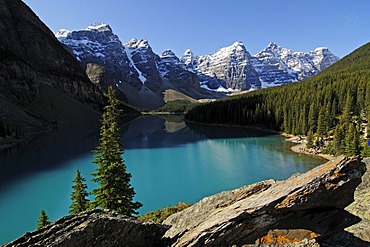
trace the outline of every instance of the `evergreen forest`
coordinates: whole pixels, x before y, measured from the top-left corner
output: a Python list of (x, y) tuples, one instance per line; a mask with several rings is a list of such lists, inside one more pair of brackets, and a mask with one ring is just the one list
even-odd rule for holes
[(368, 120), (370, 119), (370, 43), (367, 43), (317, 75), (304, 81), (276, 87), (248, 92), (242, 95), (230, 97), (226, 99), (196, 106), (186, 114), (186, 120), (190, 122), (262, 127), (296, 135), (311, 136), (313, 142), (312, 146), (322, 145), (323, 140), (330, 140), (323, 151), (330, 154), (337, 154), (358, 155), (361, 151), (364, 157), (370, 155), (367, 139)]

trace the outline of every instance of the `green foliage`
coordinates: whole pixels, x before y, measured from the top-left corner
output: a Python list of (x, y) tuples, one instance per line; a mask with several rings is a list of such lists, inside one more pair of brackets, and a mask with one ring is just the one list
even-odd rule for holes
[(361, 156), (364, 157), (370, 157), (370, 146), (368, 145), (368, 141), (366, 140), (360, 145), (362, 145), (362, 149)]
[(87, 185), (83, 182), (87, 181), (81, 176), (81, 172), (77, 169), (75, 179), (73, 180), (74, 184), (72, 187), (73, 189), (71, 196), (72, 203), (70, 206), (69, 214), (76, 214), (85, 211), (89, 209), (89, 199), (87, 199), (88, 194), (87, 189)]
[(149, 212), (145, 214), (142, 216), (138, 217), (139, 220), (148, 221), (159, 223), (161, 223), (167, 218), (171, 215), (175, 213), (179, 212), (191, 206), (193, 204), (187, 204), (183, 202), (181, 202), (174, 206), (169, 206), (163, 209), (160, 209), (153, 212)]
[(37, 225), (37, 229), (40, 229), (49, 224), (50, 224), (49, 218), (48, 217), (45, 211), (42, 209), (40, 213), (39, 220), (38, 218)]
[(346, 137), (350, 124), (355, 122), (354, 118), (362, 112), (370, 119), (370, 42), (320, 73), (302, 82), (292, 83), (288, 85), (253, 91), (245, 94), (196, 106), (185, 115), (186, 120), (203, 123), (226, 124), (263, 127), (294, 134), (305, 135), (310, 131), (320, 137), (335, 129), (334, 136), (334, 143), (332, 149), (337, 153), (359, 153), (358, 143), (359, 133), (351, 133), (351, 138), (357, 138), (356, 144), (354, 141), (346, 150)]
[(313, 143), (313, 135), (312, 131), (309, 131), (307, 137), (307, 145), (306, 143), (307, 148), (312, 148), (314, 146)]
[(96, 171), (91, 174), (95, 177), (91, 180), (98, 183), (99, 187), (93, 190), (91, 194), (95, 195), (94, 202), (94, 206), (115, 211), (123, 214), (130, 215), (137, 214), (136, 210), (143, 205), (139, 202), (132, 202), (135, 194), (134, 188), (130, 184), (131, 174), (127, 172), (123, 157), (123, 150), (121, 142), (119, 119), (122, 112), (119, 108), (119, 100), (116, 98), (114, 89), (111, 87), (108, 88), (108, 104), (105, 106), (103, 115), (101, 120), (100, 139), (100, 146), (98, 146), (94, 152), (94, 162), (97, 166)]

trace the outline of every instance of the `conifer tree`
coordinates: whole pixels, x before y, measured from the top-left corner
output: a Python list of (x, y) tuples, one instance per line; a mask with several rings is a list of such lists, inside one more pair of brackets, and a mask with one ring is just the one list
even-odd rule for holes
[(312, 148), (313, 146), (313, 135), (312, 131), (309, 131), (307, 137), (307, 142), (306, 147), (308, 148)]
[(102, 125), (100, 131), (100, 145), (96, 148), (93, 162), (97, 165), (96, 171), (92, 175), (94, 176), (93, 181), (98, 183), (99, 187), (93, 190), (91, 194), (95, 195), (94, 202), (94, 206), (115, 211), (130, 216), (138, 213), (135, 211), (143, 205), (139, 202), (132, 202), (135, 194), (134, 188), (130, 184), (131, 174), (126, 171), (126, 166), (122, 156), (124, 152), (122, 147), (120, 134), (119, 119), (121, 112), (119, 108), (119, 100), (116, 98), (114, 89), (110, 86), (108, 89), (108, 103), (105, 107), (101, 122)]
[(87, 181), (81, 176), (81, 172), (77, 169), (75, 179), (73, 180), (74, 184), (72, 187), (73, 189), (71, 196), (72, 203), (70, 206), (69, 214), (76, 214), (85, 211), (89, 209), (89, 199), (87, 199), (88, 194), (87, 189), (87, 185), (83, 182)]
[(40, 213), (39, 220), (38, 218), (37, 225), (37, 229), (40, 229), (45, 226), (49, 224), (50, 224), (49, 218), (48, 217), (45, 211), (42, 209)]

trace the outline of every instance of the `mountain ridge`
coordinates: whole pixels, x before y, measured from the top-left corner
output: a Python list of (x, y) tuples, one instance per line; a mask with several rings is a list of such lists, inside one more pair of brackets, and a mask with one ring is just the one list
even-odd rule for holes
[(323, 49), (317, 48), (309, 53), (292, 52), (273, 43), (256, 55), (251, 55), (242, 42), (238, 40), (229, 46), (224, 47), (209, 55), (197, 56), (189, 49), (179, 58), (169, 49), (159, 54), (154, 53), (148, 41), (144, 39), (132, 39), (125, 43), (121, 42), (108, 24), (96, 23), (82, 30), (70, 31), (63, 29), (57, 32), (56, 36), (74, 55), (84, 68), (97, 66), (105, 68), (105, 72), (92, 77), (90, 69), (87, 73), (92, 81), (104, 91), (107, 85), (113, 85), (123, 94), (122, 98), (127, 100), (129, 104), (142, 108), (148, 108), (153, 109), (164, 104), (163, 91), (170, 89), (178, 91), (196, 99), (222, 98), (232, 91), (242, 91), (280, 85), (301, 80), (315, 74), (338, 60), (327, 48)]

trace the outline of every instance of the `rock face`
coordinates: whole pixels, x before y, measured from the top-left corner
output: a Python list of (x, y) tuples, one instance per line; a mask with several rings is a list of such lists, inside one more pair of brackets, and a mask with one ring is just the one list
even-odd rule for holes
[(343, 209), (352, 202), (355, 189), (361, 182), (361, 177), (366, 169), (365, 164), (354, 158), (348, 158), (342, 156), (303, 174), (295, 175), (284, 181), (267, 180), (231, 191), (223, 192), (203, 199), (189, 208), (171, 216), (164, 221), (163, 225), (146, 223), (135, 220), (107, 211), (96, 210), (82, 213), (74, 216), (67, 216), (41, 229), (25, 235), (5, 246), (63, 246), (361, 246), (369, 246), (370, 242), (363, 241), (342, 230), (361, 220)]
[(254, 56), (252, 60), (253, 66), (257, 71), (261, 84), (264, 88), (303, 80), (318, 73), (319, 72), (339, 60), (340, 59), (330, 52), (327, 48), (321, 47), (307, 53), (299, 52), (293, 52), (274, 43), (270, 43), (267, 48), (266, 48)]
[(195, 99), (208, 98), (219, 98), (224, 96), (200, 88), (198, 77), (192, 72), (186, 70), (185, 65), (177, 58), (173, 52), (169, 50), (165, 51), (160, 55), (155, 54), (152, 49), (147, 40), (141, 39), (133, 39), (124, 44), (119, 39), (113, 32), (109, 25), (100, 23), (96, 23), (83, 30), (74, 31), (62, 30), (58, 31), (55, 35), (80, 62), (91, 80), (105, 92), (109, 84), (115, 87), (122, 93), (121, 98), (125, 99), (129, 104), (146, 109), (153, 109), (164, 105), (163, 92), (170, 89), (183, 93)]
[(126, 99), (130, 104), (143, 108), (156, 108), (164, 104), (162, 93), (167, 90), (174, 90), (196, 99), (219, 98), (234, 90), (246, 90), (274, 86), (297, 81), (305, 79), (315, 74), (338, 60), (327, 48), (319, 48), (309, 53), (295, 52), (272, 43), (265, 49), (254, 56), (249, 53), (242, 42), (236, 42), (230, 46), (221, 49), (209, 55), (201, 56), (195, 56), (191, 50), (186, 50), (182, 57), (178, 58), (170, 49), (159, 55), (154, 53), (148, 41), (143, 39), (133, 39), (123, 45), (119, 38), (113, 32), (110, 25), (98, 23), (78, 31), (70, 31), (63, 29), (57, 32), (56, 36), (79, 61), (91, 80), (98, 85), (104, 91), (109, 84), (115, 86), (123, 93), (122, 98)]
[(98, 119), (98, 114), (95, 109), (101, 108), (102, 102), (102, 94), (90, 81), (73, 56), (67, 52), (53, 34), (21, 0), (0, 0), (0, 106), (0, 118), (6, 126), (17, 126), (27, 136), (36, 131), (40, 131), (56, 121), (60, 122), (83, 121), (94, 119)]
[(150, 223), (146, 223), (112, 212), (100, 210), (92, 210), (77, 215), (67, 216), (62, 218), (39, 230), (26, 234), (20, 238), (4, 246), (71, 246), (80, 247), (85, 246), (108, 247), (116, 247), (127, 246), (138, 247), (165, 246), (166, 242), (161, 239), (168, 227), (160, 224)]
[(369, 242), (370, 247), (370, 188), (370, 158), (366, 158), (362, 161), (366, 164), (367, 170), (362, 178), (362, 182), (357, 188), (354, 195), (355, 201), (350, 205), (346, 209), (346, 210), (362, 219), (358, 224), (349, 227), (345, 230), (351, 233), (355, 236)]
[(266, 235), (269, 230), (276, 229), (304, 229), (312, 231), (315, 235), (324, 238), (330, 235), (341, 231), (346, 227), (358, 222), (358, 218), (346, 212), (344, 208), (352, 202), (355, 188), (360, 184), (362, 175), (365, 171), (365, 165), (355, 159), (349, 159), (343, 156), (317, 167), (304, 174), (298, 175), (281, 182), (267, 181), (245, 187), (206, 198), (183, 211), (169, 217), (163, 223), (171, 226), (164, 236), (177, 240), (172, 246), (221, 246), (226, 243), (230, 246), (234, 244), (238, 246), (245, 244), (254, 244), (256, 240)]
[(194, 59), (190, 50), (186, 51), (182, 58), (183, 62), (187, 65), (190, 70), (196, 71), (201, 81), (201, 85), (206, 88), (216, 90), (220, 88), (228, 89), (229, 88), (243, 90), (247, 90), (251, 88), (260, 88), (261, 84), (256, 71), (252, 66), (250, 53), (246, 49), (242, 42), (235, 42), (233, 45), (223, 48), (216, 52), (205, 56), (200, 56)]
[(221, 49), (213, 54), (204, 56), (194, 56), (191, 50), (187, 50), (180, 59), (187, 65), (188, 69), (197, 73), (203, 87), (214, 90), (230, 89), (247, 90), (251, 88), (264, 88), (303, 80), (314, 75), (340, 59), (334, 55), (326, 48), (318, 48), (313, 51), (307, 53), (299, 52), (293, 52), (286, 48), (281, 47), (274, 43), (270, 43), (267, 48), (252, 57), (242, 42), (236, 42), (232, 45)]

